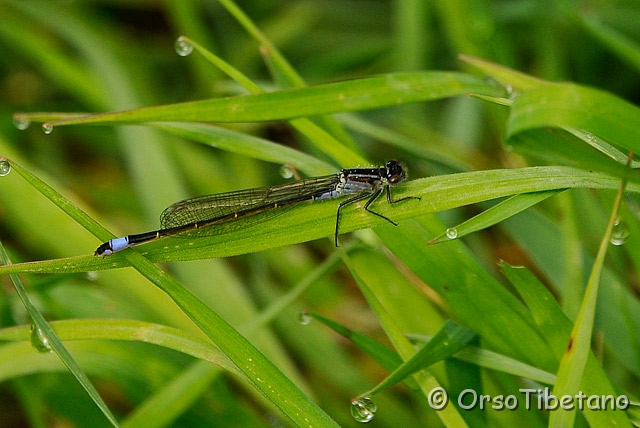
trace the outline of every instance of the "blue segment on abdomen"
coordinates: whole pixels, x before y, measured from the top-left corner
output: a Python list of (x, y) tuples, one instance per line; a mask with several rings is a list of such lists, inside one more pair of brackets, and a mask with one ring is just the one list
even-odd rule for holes
[(120, 238), (116, 238), (109, 241), (110, 243), (111, 248), (113, 252), (116, 252), (125, 248), (129, 245), (129, 241), (128, 237), (122, 237)]

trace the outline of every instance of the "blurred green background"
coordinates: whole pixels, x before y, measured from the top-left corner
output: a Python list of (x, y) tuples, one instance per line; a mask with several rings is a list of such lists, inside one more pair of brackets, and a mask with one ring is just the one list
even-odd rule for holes
[[(195, 54), (182, 58), (174, 52), (174, 41), (181, 34), (191, 37), (269, 89), (275, 84), (255, 42), (218, 2), (205, 0), (169, 1), (76, 1), (0, 0), (0, 154), (17, 160), (119, 235), (157, 229), (159, 213), (168, 205), (186, 197), (282, 182), (280, 167), (204, 146), (145, 127), (61, 127), (46, 136), (36, 124), (21, 132), (10, 119), (14, 112), (99, 112), (242, 94), (243, 90)], [(552, 81), (572, 81), (601, 88), (637, 104), (640, 96), (639, 1), (374, 1), (269, 1), (239, 1), (239, 5), (311, 85), (396, 71), (431, 70), (466, 70), (456, 57), (460, 54), (477, 56)], [(386, 372), (344, 340), (316, 325), (301, 327), (296, 315), (306, 307), (384, 341), (383, 334), (347, 271), (341, 267), (324, 276), (266, 330), (254, 335), (251, 341), (306, 391), (342, 426), (357, 426), (348, 409), (349, 400), (382, 378)], [(502, 149), (501, 142), (507, 110), (462, 96), (451, 100), (365, 112), (357, 116), (420, 143), (451, 161), (447, 163), (400, 150), (359, 131), (350, 116), (347, 127), (367, 158), (377, 163), (392, 157), (406, 161), (411, 177), (527, 165), (526, 159)], [(203, 301), (235, 326), (243, 326), (259, 311), (303, 278), (334, 251), (332, 241), (326, 240), (232, 258), (182, 263), (167, 267)], [(196, 331), (170, 299), (129, 269), (82, 275), (30, 276), (26, 284), (47, 319), (122, 318), (150, 321)], [(14, 173), (0, 181), (0, 237), (16, 263), (92, 253), (99, 242), (27, 185)], [(105, 342), (73, 344), (81, 363), (114, 413), (123, 418), (193, 361), (190, 357), (146, 344)], [(53, 368), (0, 383), (0, 426), (108, 426), (103, 417), (66, 372)], [(168, 425), (172, 426), (284, 426), (280, 416), (234, 377), (220, 375), (193, 405)], [(373, 426), (439, 426), (439, 418), (405, 387), (382, 393)], [(539, 271), (529, 254), (496, 228), (465, 241), (491, 272), (500, 258)], [(286, 123), (229, 124), (234, 129), (322, 156)], [(583, 191), (585, 226), (597, 225), (581, 236), (583, 246), (594, 252), (606, 217), (591, 194)], [(7, 279), (2, 276), (1, 319), (4, 327), (29, 322)], [(451, 225), (478, 212), (474, 207), (441, 215)], [(637, 388), (637, 379), (624, 371), (611, 374), (624, 387)], [(550, 203), (543, 208), (552, 221), (558, 221), (557, 205)], [(369, 243), (375, 236), (365, 230), (357, 235)]]

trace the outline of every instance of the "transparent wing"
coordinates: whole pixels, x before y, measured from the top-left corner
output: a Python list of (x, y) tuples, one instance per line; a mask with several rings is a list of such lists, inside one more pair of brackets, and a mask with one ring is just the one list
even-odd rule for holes
[[(334, 189), (339, 180), (339, 175), (332, 175), (301, 180), (281, 185), (264, 188), (256, 188), (198, 197), (184, 200), (173, 204), (164, 210), (160, 217), (161, 227), (165, 229), (183, 226), (198, 222), (211, 222), (220, 219), (220, 223), (235, 221), (239, 219), (263, 213), (263, 215), (257, 216), (256, 220), (262, 221), (266, 219), (283, 213), (285, 208), (295, 203), (314, 198)], [(242, 221), (244, 227), (248, 226), (246, 221)], [(237, 214), (238, 219), (233, 216)]]

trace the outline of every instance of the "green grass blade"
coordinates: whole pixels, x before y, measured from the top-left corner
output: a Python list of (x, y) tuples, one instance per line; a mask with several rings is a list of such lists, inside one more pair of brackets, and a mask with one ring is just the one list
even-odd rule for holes
[(525, 210), (550, 197), (556, 195), (559, 191), (550, 191), (546, 192), (532, 193), (516, 195), (511, 197), (488, 209), (468, 220), (456, 226), (447, 229), (447, 231), (430, 240), (428, 244), (433, 244), (445, 242), (451, 239), (461, 238), (469, 234), (485, 229), (494, 225)]
[(270, 162), (278, 163), (282, 165), (291, 165), (299, 171), (312, 176), (330, 174), (336, 171), (335, 167), (303, 152), (259, 138), (227, 129), (207, 124), (183, 122), (167, 123), (156, 124), (159, 128), (178, 136), (223, 150)]
[(413, 72), (411, 73), (391, 73), (385, 75), (262, 94), (189, 102), (117, 112), (96, 114), (72, 119), (56, 120), (48, 124), (54, 126), (77, 124), (117, 124), (162, 121), (217, 122), (261, 122), (373, 109), (411, 103), (429, 101), (471, 93), (499, 96), (504, 90), (474, 77), (465, 74), (453, 72)]
[(159, 428), (169, 426), (191, 405), (209, 388), (213, 379), (219, 375), (220, 371), (206, 362), (199, 361), (193, 364), (141, 405), (136, 408), (133, 414), (128, 415), (121, 425), (122, 428)]
[[(118, 423), (106, 404), (102, 399), (91, 382), (57, 335), (37, 309), (31, 302), (27, 293), (20, 279), (17, 275), (11, 274), (10, 277), (15, 289), (33, 322), (34, 329), (30, 336), (36, 336), (35, 341), (32, 338), (32, 344), (43, 352), (55, 352), (60, 359), (75, 378), (87, 394), (104, 415), (111, 425), (118, 427)], [(3, 245), (0, 244), (0, 262), (4, 265), (12, 264), (11, 263)]]
[[(334, 421), (330, 418), (306, 396), (260, 352), (217, 314), (211, 310), (170, 276), (135, 251), (131, 251), (123, 255), (124, 259), (150, 281), (170, 296), (176, 303), (239, 369), (250, 383), (277, 407), (294, 423), (300, 426), (336, 426)], [(44, 183), (15, 163), (11, 163), (13, 167), (41, 192), (91, 231), (104, 236), (107, 232), (95, 223), (84, 213)]]
[[(349, 329), (342, 325), (330, 319), (315, 313), (306, 313), (305, 316), (309, 316), (330, 328), (334, 331), (353, 342), (358, 348), (374, 359), (386, 369), (392, 371), (402, 364), (402, 360), (398, 354), (392, 350), (367, 336), (354, 330)], [(417, 387), (414, 382), (414, 387)]]
[[(466, 346), (452, 356), (453, 358), (473, 364), (485, 368), (500, 372), (511, 374), (516, 376), (533, 380), (551, 385), (555, 383), (556, 375), (517, 360), (495, 352), (473, 346)], [(432, 337), (417, 335), (409, 335), (410, 339), (422, 343), (428, 343)]]
[(620, 33), (614, 29), (599, 21), (589, 17), (583, 16), (579, 19), (585, 29), (611, 51), (637, 70), (640, 70), (640, 45), (632, 39)]
[[(516, 194), (575, 188), (615, 189), (620, 184), (617, 179), (603, 174), (593, 173), (567, 167), (534, 167), (521, 169), (482, 171), (430, 177), (411, 181), (404, 185), (394, 189), (394, 197), (419, 196), (420, 200), (413, 200), (390, 206), (382, 201), (376, 202), (375, 209), (382, 214), (399, 222), (426, 214)], [(151, 262), (179, 261), (232, 256), (332, 236), (335, 230), (335, 203), (324, 201), (315, 203), (301, 204), (288, 210), (275, 221), (269, 221), (253, 227), (239, 229), (223, 234), (197, 238), (169, 237), (137, 247)], [(0, 273), (29, 272), (82, 272), (128, 266), (126, 262), (117, 255), (106, 257), (84, 256), (0, 267)], [(20, 174), (37, 189), (47, 194), (54, 203), (104, 241), (114, 237), (106, 231), (93, 224), (88, 216), (56, 193), (51, 194), (48, 186), (14, 163)], [(342, 210), (340, 226), (341, 233), (372, 227), (388, 225), (385, 220), (369, 214), (357, 206)], [(640, 186), (629, 183), (628, 190), (632, 192), (640, 192)]]
[[(529, 308), (540, 330), (545, 332), (545, 339), (557, 361), (560, 362), (563, 357), (572, 329), (571, 321), (565, 315), (555, 299), (545, 286), (536, 279), (530, 271), (524, 268), (516, 268), (503, 263), (502, 268), (505, 275), (514, 286)], [(615, 390), (594, 355), (589, 355), (584, 371), (584, 375), (580, 381), (579, 388), (586, 396), (599, 395), (616, 395)], [(585, 415), (591, 423), (604, 426), (612, 425), (629, 426), (629, 422), (624, 412), (608, 412), (596, 411), (586, 408)]]
[[(404, 361), (409, 361), (416, 352), (410, 342), (406, 339), (398, 321), (385, 307), (384, 302), (378, 299), (383, 298), (383, 294), (377, 292), (379, 284), (373, 282), (370, 284), (362, 278), (350, 258), (341, 250), (345, 263), (371, 308), (375, 313), (389, 339), (398, 353)], [(457, 427), (467, 427), (466, 423), (455, 406), (447, 406), (436, 413), (446, 426)], [(414, 373), (414, 378), (425, 397), (429, 396), (430, 392), (441, 386), (434, 376), (427, 370)], [(404, 297), (408, 297), (409, 293), (403, 292)]]
[[(601, 242), (587, 285), (581, 308), (572, 331), (564, 354), (561, 360), (553, 393), (557, 398), (567, 395), (574, 396), (578, 393), (585, 372), (585, 368), (591, 349), (591, 344), (598, 294), (602, 273), (602, 269), (614, 226), (618, 218), (619, 207), (625, 191), (625, 183), (623, 182), (616, 197), (607, 227)], [(562, 409), (551, 414), (549, 422), (549, 427), (570, 427), (574, 424), (576, 409), (568, 411)]]
[[(464, 324), (472, 327), (489, 349), (505, 354), (549, 372), (555, 372), (560, 356), (556, 355), (558, 348), (547, 343), (547, 330), (542, 330), (536, 324), (535, 320), (522, 304), (485, 270), (479, 266), (477, 261), (459, 241), (428, 247), (424, 244), (443, 229), (441, 223), (427, 216), (420, 220), (419, 225), (401, 223), (396, 229), (380, 228), (376, 230), (393, 253), (423, 282), (431, 287), (444, 299), (455, 315)], [(590, 359), (587, 364), (585, 376), (581, 387), (585, 394), (600, 394), (609, 390), (606, 375), (595, 359)], [(613, 420), (621, 426), (628, 426), (628, 421), (624, 412), (588, 412), (584, 414), (593, 426), (610, 426)], [(500, 314), (500, 317), (486, 317), (487, 313)], [(559, 349), (560, 354), (567, 342), (563, 342)]]
[(432, 339), (410, 358), (402, 364), (374, 388), (362, 395), (369, 396), (388, 388), (399, 382), (403, 381), (409, 376), (438, 362), (446, 359), (452, 356), (469, 343), (476, 336), (472, 331), (456, 324), (448, 319)]
[(532, 89), (547, 83), (546, 81), (492, 62), (479, 58), (467, 55), (460, 55), (459, 58), (466, 63), (471, 65), (497, 81), (505, 87), (509, 88), (513, 91), (523, 91)]
[[(198, 335), (170, 327), (141, 321), (117, 319), (83, 319), (81, 320), (72, 320), (56, 321), (49, 323), (60, 339), (65, 341), (92, 340), (135, 341), (152, 344), (183, 353), (219, 366), (231, 372), (237, 372), (237, 368), (213, 345)], [(18, 326), (0, 329), (0, 341), (20, 341), (29, 340), (30, 331), (28, 326)]]
[[(335, 159), (343, 162), (356, 164), (362, 161), (361, 156), (353, 152), (351, 148), (347, 148), (330, 134), (308, 119), (304, 118), (290, 120), (291, 125), (305, 135), (321, 149)], [(183, 40), (191, 44), (210, 62), (254, 95), (267, 93), (261, 87), (235, 68), (197, 43), (183, 36)], [(284, 155), (294, 150), (281, 146), (280, 155)]]
[(554, 127), (565, 129), (572, 128), (594, 135), (605, 141), (627, 150), (638, 152), (640, 148), (640, 131), (633, 125), (640, 120), (640, 108), (633, 105), (609, 93), (599, 90), (572, 84), (547, 84), (522, 93), (515, 98), (508, 123), (507, 138), (524, 131), (537, 128)]

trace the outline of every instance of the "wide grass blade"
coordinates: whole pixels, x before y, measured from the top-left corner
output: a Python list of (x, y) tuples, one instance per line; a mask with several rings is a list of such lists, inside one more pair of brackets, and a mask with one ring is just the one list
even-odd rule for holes
[[(400, 221), (461, 206), (517, 194), (577, 188), (615, 189), (620, 184), (618, 180), (608, 175), (588, 172), (567, 167), (535, 167), (509, 170), (480, 171), (441, 176), (437, 176), (411, 181), (401, 187), (393, 189), (394, 197), (417, 196), (422, 199), (403, 202), (390, 206), (384, 202), (375, 203), (375, 210), (395, 221)], [(169, 237), (154, 241), (138, 248), (152, 262), (178, 261), (231, 256), (332, 236), (335, 230), (335, 215), (336, 205), (329, 200), (316, 203), (301, 204), (290, 209), (276, 221), (264, 222), (258, 227), (238, 228), (228, 233), (197, 238)], [(118, 254), (108, 257), (82, 256), (73, 258), (24, 263), (0, 268), (0, 273), (27, 272), (80, 272), (128, 266)], [(16, 171), (67, 213), (104, 241), (114, 237), (98, 227), (83, 212), (55, 193), (51, 194), (47, 185), (13, 162)], [(345, 233), (359, 229), (387, 225), (386, 221), (370, 214), (359, 207), (345, 207), (341, 214), (340, 231)], [(640, 186), (629, 183), (628, 191), (640, 192)]]

